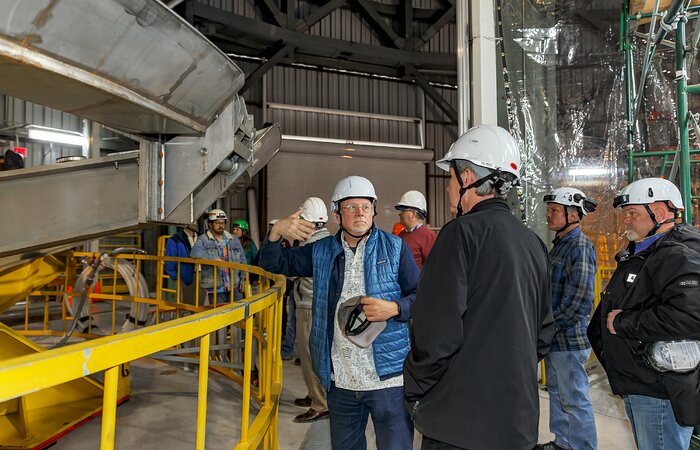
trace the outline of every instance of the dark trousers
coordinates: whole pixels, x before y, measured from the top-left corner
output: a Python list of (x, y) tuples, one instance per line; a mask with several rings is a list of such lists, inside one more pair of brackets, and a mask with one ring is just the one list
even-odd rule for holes
[(452, 445), (423, 436), (422, 441), (421, 450), (467, 450), (460, 447), (452, 446)]
[(327, 396), (330, 420), (331, 438), (333, 450), (363, 450), (367, 448), (365, 432), (369, 415), (371, 415), (376, 435), (376, 445), (378, 450), (411, 450), (413, 446), (413, 424), (404, 402), (404, 387), (398, 387), (367, 391), (354, 391), (337, 388), (333, 384)]

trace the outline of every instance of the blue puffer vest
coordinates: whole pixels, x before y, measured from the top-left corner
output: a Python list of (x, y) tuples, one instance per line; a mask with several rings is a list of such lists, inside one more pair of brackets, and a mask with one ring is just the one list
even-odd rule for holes
[[(310, 338), (310, 346), (313, 368), (325, 389), (329, 391), (331, 384), (331, 344), (328, 331), (329, 314), (334, 316), (335, 312), (329, 310), (329, 297), (336, 294), (329, 292), (330, 280), (334, 263), (344, 250), (338, 240), (338, 236), (331, 236), (316, 242), (313, 249), (313, 264), (314, 294), (312, 327)], [(375, 228), (369, 237), (365, 248), (364, 261), (365, 289), (367, 296), (388, 300), (397, 300), (401, 298), (401, 288), (398, 282), (399, 265), (402, 242), (400, 238)], [(404, 361), (410, 346), (407, 323), (396, 321), (390, 318), (385, 329), (373, 342), (374, 364), (380, 379), (402, 374)]]

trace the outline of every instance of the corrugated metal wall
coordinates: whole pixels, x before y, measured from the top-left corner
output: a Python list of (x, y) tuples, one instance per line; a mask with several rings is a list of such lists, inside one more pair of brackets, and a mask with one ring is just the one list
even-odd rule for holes
[[(457, 129), (449, 124), (449, 120), (417, 86), (397, 79), (379, 78), (285, 66), (276, 66), (265, 75), (266, 102), (406, 117), (424, 118), (426, 148), (433, 149), (437, 158), (442, 157), (456, 137)], [(283, 134), (302, 135), (344, 139), (411, 144), (419, 143), (412, 124), (388, 121), (381, 123), (372, 120), (315, 114), (304, 114), (268, 109), (265, 121), (281, 123)], [(311, 28), (309, 34), (368, 44), (379, 45), (379, 41), (366, 22), (350, 9), (344, 8), (332, 13)], [(421, 185), (425, 182), (429, 207), (429, 221), (432, 226), (441, 226), (451, 218), (446, 191), (448, 178), (432, 164), (427, 164)], [(455, 24), (447, 24), (420, 50), (438, 52), (455, 52)], [(197, 0), (207, 5), (250, 17), (261, 17), (253, 1)], [(264, 102), (262, 83), (258, 83), (244, 94), (250, 112), (255, 115), (257, 127), (262, 125), (262, 111), (258, 108)], [(437, 88), (448, 101), (457, 109), (457, 94), (455, 89)], [(435, 8), (443, 5), (436, 0), (414, 0), (414, 8)], [(317, 3), (300, 1), (294, 5), (304, 15), (318, 7)], [(234, 59), (248, 76), (260, 64)], [(416, 23), (413, 31), (416, 36), (425, 31), (429, 25)], [(396, 181), (402, 184), (411, 180)], [(387, 0), (382, 3), (396, 4)], [(232, 199), (232, 204), (241, 202)]]
[[(9, 96), (0, 95), (0, 128), (6, 130), (2, 133), (8, 136), (5, 141), (0, 141), (0, 145), (3, 155), (6, 150), (15, 146), (16, 142), (12, 141), (12, 130), (17, 127), (21, 127), (30, 124), (38, 125), (65, 130), (82, 132), (82, 121), (79, 117)], [(27, 167), (50, 164), (55, 163), (56, 159), (62, 156), (73, 156), (82, 154), (82, 147), (52, 144), (30, 143), (19, 136), (19, 147), (27, 147), (27, 155), (25, 163)]]

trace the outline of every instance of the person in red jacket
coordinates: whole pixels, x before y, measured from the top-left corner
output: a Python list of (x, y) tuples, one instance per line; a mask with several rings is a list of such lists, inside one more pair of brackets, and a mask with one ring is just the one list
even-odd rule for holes
[(433, 246), (436, 239), (436, 234), (428, 227), (424, 223), (427, 213), (427, 203), (423, 194), (416, 190), (412, 190), (405, 193), (394, 207), (399, 211), (399, 217), (400, 223), (406, 228), (398, 236), (405, 241), (412, 253), (419, 269), (421, 270)]

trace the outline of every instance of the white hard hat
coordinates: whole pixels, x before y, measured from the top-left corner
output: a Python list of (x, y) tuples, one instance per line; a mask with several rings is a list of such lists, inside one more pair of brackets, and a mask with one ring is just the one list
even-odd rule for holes
[(399, 201), (394, 207), (398, 210), (402, 210), (408, 208), (414, 209), (419, 211), (422, 215), (426, 215), (427, 211), (427, 203), (425, 198), (423, 194), (416, 190), (410, 190), (403, 194), (403, 195)]
[(343, 200), (350, 198), (365, 198), (375, 200), (377, 199), (374, 187), (368, 179), (358, 176), (349, 176), (339, 181), (335, 187), (331, 201), (331, 209), (334, 213), (339, 211), (339, 203)]
[(564, 206), (571, 206), (578, 207), (583, 215), (595, 211), (597, 204), (594, 200), (588, 199), (582, 191), (578, 189), (570, 187), (562, 187), (551, 191), (550, 193), (544, 196), (544, 202), (560, 204)]
[(223, 220), (227, 220), (227, 217), (224, 211), (220, 209), (212, 209), (208, 214), (208, 221)]
[(455, 141), (443, 158), (436, 162), (437, 166), (445, 171), (449, 171), (452, 160), (466, 160), (476, 165), (490, 169), (512, 174), (516, 177), (520, 177), (519, 171), (521, 163), (519, 145), (508, 131), (496, 125), (479, 125), (470, 129)]
[(307, 221), (315, 223), (326, 223), (328, 220), (328, 215), (326, 205), (320, 198), (314, 197), (308, 197), (300, 207), (302, 211), (300, 217)]
[(661, 201), (662, 202), (671, 202), (669, 206), (678, 210), (683, 210), (684, 206), (679, 189), (671, 182), (665, 179), (659, 178), (648, 178), (633, 182), (624, 188), (613, 201), (614, 208), (630, 205), (643, 205)]

